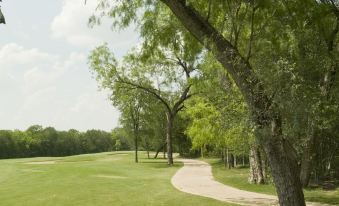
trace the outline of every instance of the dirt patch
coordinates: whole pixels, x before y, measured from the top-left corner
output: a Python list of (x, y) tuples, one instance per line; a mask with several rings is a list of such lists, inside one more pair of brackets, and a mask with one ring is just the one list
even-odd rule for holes
[(49, 165), (56, 164), (56, 161), (43, 161), (39, 162), (27, 162), (23, 164), (34, 165)]

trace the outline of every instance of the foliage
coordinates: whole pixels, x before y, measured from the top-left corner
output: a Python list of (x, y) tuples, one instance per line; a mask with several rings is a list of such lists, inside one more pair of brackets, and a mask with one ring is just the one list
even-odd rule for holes
[(68, 131), (58, 131), (51, 127), (44, 128), (38, 125), (30, 126), (26, 131), (13, 130), (15, 131), (0, 130), (0, 159), (9, 158), (38, 157), (36, 156), (64, 156), (80, 154), (112, 151), (119, 150), (129, 150), (130, 148), (125, 135), (120, 133), (119, 129), (116, 129), (111, 133), (99, 130), (89, 130), (85, 132), (80, 132), (76, 130), (72, 129)]

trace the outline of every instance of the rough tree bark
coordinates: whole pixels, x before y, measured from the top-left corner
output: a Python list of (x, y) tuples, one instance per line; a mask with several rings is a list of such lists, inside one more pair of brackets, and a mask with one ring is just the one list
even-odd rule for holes
[(216, 58), (224, 67), (233, 79), (242, 93), (251, 111), (256, 126), (257, 140), (263, 147), (267, 155), (272, 171), (273, 176), (279, 199), (280, 206), (305, 206), (304, 196), (299, 177), (299, 171), (297, 161), (294, 157), (293, 153), (293, 149), (289, 147), (283, 137), (282, 132), (281, 116), (272, 101), (265, 92), (264, 86), (257, 76), (254, 72), (250, 64), (229, 41), (225, 39), (221, 33), (215, 28), (197, 11), (183, 0), (160, 0), (169, 7), (172, 12), (190, 33), (202, 44), (213, 53)]
[(265, 182), (263, 171), (261, 156), (259, 149), (257, 146), (253, 145), (250, 149), (249, 159), (250, 163), (250, 172), (248, 181), (253, 184), (264, 184)]

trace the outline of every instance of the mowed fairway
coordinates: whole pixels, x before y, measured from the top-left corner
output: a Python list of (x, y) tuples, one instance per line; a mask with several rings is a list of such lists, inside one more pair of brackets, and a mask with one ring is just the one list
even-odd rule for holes
[(0, 205), (3, 206), (108, 206), (117, 205), (148, 205), (173, 205), (182, 206), (197, 205), (221, 206), (232, 205), (209, 199), (195, 196), (180, 192), (173, 187), (170, 182), (171, 178), (177, 170), (183, 164), (179, 163), (172, 167), (168, 167), (164, 160), (157, 160), (142, 158), (141, 163), (135, 164), (133, 161), (133, 153), (127, 152), (114, 152), (112, 153), (105, 153), (56, 158), (35, 158), (4, 160), (0, 160)]

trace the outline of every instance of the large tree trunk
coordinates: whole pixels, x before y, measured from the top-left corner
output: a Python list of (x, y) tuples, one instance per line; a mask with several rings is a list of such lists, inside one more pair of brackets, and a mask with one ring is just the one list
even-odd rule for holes
[(263, 171), (262, 163), (261, 159), (261, 155), (258, 147), (254, 145), (250, 148), (249, 160), (250, 162), (250, 172), (248, 181), (253, 184), (264, 184), (265, 182)]
[(167, 157), (168, 165), (173, 165), (173, 157), (172, 152), (173, 154), (172, 147), (172, 135), (173, 125), (174, 117), (170, 112), (166, 113), (167, 118), (166, 133), (167, 151)]
[[(299, 176), (300, 169), (297, 162), (296, 153), (294, 149), (290, 143), (286, 140), (282, 138), (281, 129), (281, 120), (278, 118), (272, 120), (270, 125), (260, 128), (257, 131), (263, 139), (259, 138), (259, 140), (263, 146), (264, 149), (271, 168), (272, 174), (279, 198), (279, 202), (281, 206), (286, 206), (290, 205), (295, 206), (305, 206), (305, 202), (301, 184)], [(269, 136), (269, 138), (265, 138), (265, 134)]]
[(273, 176), (279, 199), (280, 206), (305, 206), (304, 197), (299, 177), (299, 171), (297, 167), (297, 161), (290, 155), (291, 151), (286, 146), (282, 134), (281, 117), (275, 106), (266, 93), (262, 83), (254, 72), (250, 64), (229, 41), (200, 14), (189, 4), (182, 0), (162, 0), (185, 27), (195, 38), (209, 50), (224, 67), (233, 79), (242, 93), (251, 111), (255, 123), (257, 127), (258, 134), (256, 138), (263, 147), (267, 155), (272, 171)]

